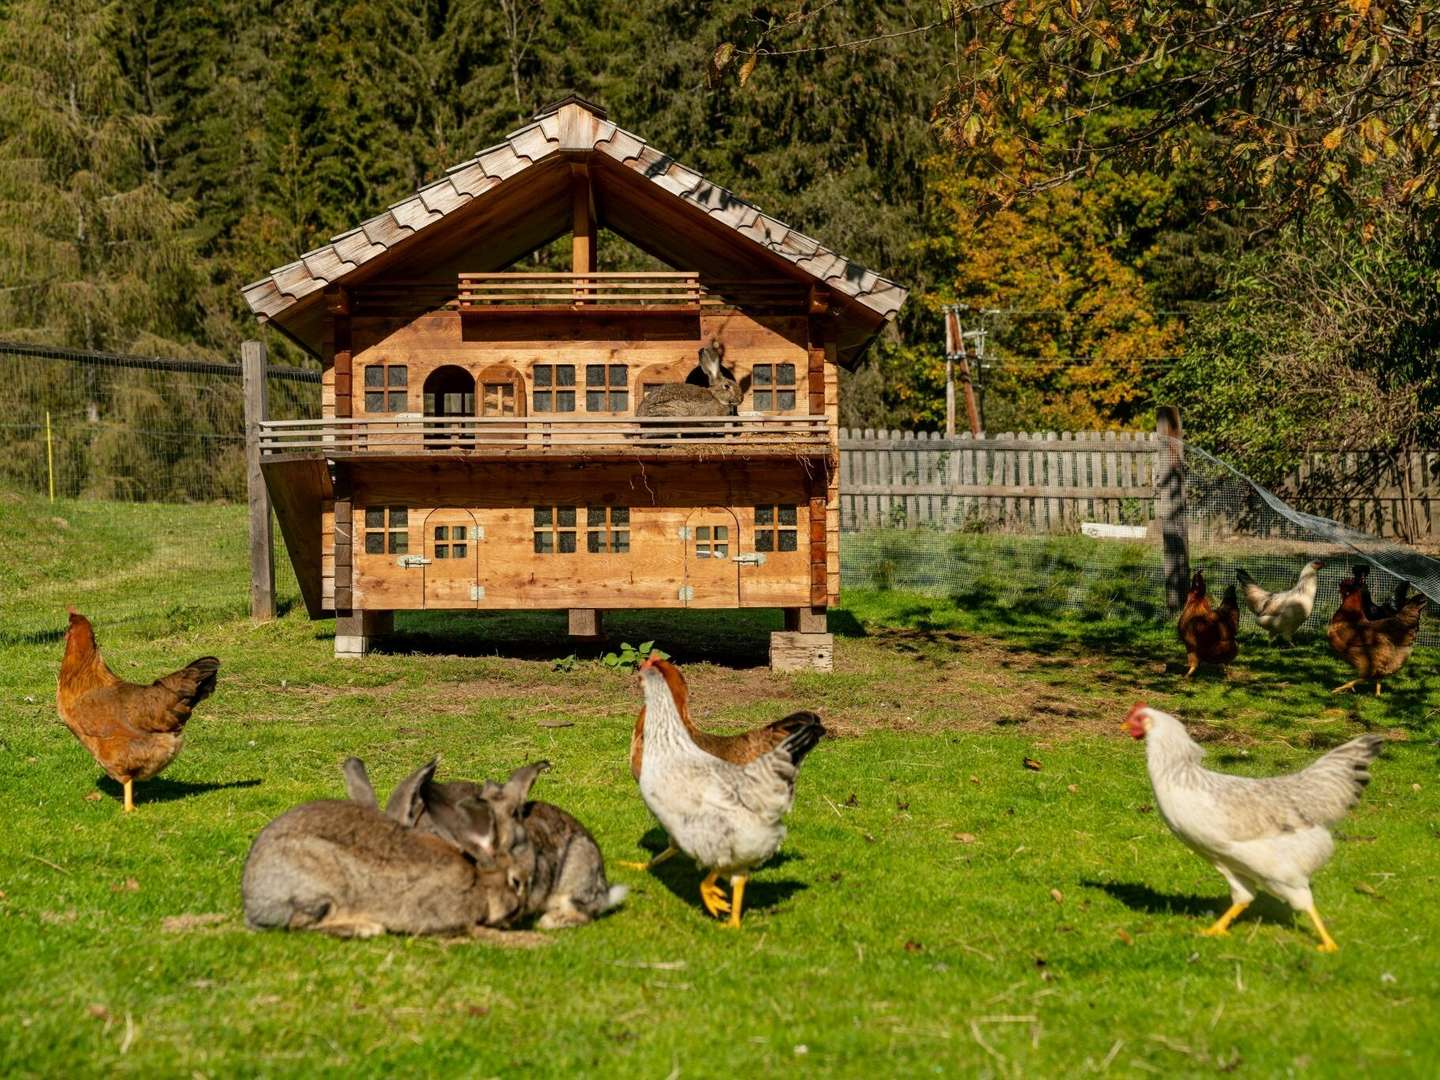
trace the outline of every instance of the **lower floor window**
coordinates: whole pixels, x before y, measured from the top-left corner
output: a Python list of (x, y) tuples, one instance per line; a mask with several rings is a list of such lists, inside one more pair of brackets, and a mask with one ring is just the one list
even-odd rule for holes
[(408, 554), (408, 507), (367, 507), (364, 511), (364, 550), (366, 554)]
[(533, 552), (542, 554), (571, 553), (576, 552), (577, 522), (577, 512), (575, 506), (548, 506), (533, 508)]
[(770, 505), (755, 507), (755, 551), (760, 552), (789, 552), (797, 550), (798, 534), (797, 506)]
[(468, 555), (469, 528), (463, 525), (450, 526), (438, 525), (434, 527), (434, 541), (433, 550), (435, 559), (465, 559)]
[(587, 552), (592, 553), (628, 553), (630, 549), (629, 507), (587, 507)]
[(728, 526), (719, 525), (715, 526), (699, 526), (695, 528), (695, 554), (697, 559), (706, 558), (714, 558), (721, 559), (728, 558)]

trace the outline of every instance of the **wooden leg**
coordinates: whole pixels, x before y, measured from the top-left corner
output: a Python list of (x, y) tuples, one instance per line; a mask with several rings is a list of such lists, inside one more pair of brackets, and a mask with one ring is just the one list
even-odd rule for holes
[(592, 642), (600, 640), (603, 635), (603, 612), (597, 609), (583, 608), (571, 608), (568, 613), (568, 631), (570, 636), (578, 640)]
[(375, 641), (393, 633), (394, 618), (392, 611), (352, 611), (338, 613), (336, 620), (335, 653), (338, 658), (359, 658), (366, 655)]

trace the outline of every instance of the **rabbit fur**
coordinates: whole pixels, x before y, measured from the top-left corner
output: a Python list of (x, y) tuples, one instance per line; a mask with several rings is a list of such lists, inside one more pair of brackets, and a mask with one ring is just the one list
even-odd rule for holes
[[(520, 917), (539, 916), (537, 924), (542, 930), (581, 925), (618, 905), (629, 891), (626, 887), (609, 885), (601, 852), (589, 831), (572, 816), (552, 804), (528, 800), (529, 791), (538, 775), (550, 768), (543, 760), (515, 771), (503, 785), (488, 781), (483, 786), (466, 781), (428, 782), (453, 802), (479, 798), (490, 806), (495, 824), (494, 855), (498, 863), (507, 867), (523, 903)], [(397, 789), (387, 805), (387, 815), (420, 831), (432, 831), (433, 819), (423, 804), (412, 820), (406, 820), (406, 811), (416, 806)], [(348, 791), (352, 799), (375, 801), (361, 762), (352, 758), (344, 764)], [(356, 775), (365, 779), (363, 785), (355, 784)]]
[(653, 390), (640, 402), (635, 411), (636, 417), (703, 417), (736, 415), (743, 395), (740, 385), (720, 370), (725, 348), (721, 342), (713, 340), (699, 351), (699, 364), (709, 383), (704, 387), (691, 384), (665, 384)]
[(497, 832), (493, 811), (483, 799), (457, 800), (427, 785), (437, 763), (431, 762), (400, 785), (411, 817), (422, 808), (433, 825), (429, 832), (419, 832), (365, 804), (351, 801), (318, 801), (295, 807), (267, 825), (257, 837), (247, 857), (241, 884), (246, 924), (252, 928), (310, 929), (341, 936), (369, 937), (385, 932), (412, 934), (458, 934), (480, 926), (504, 926), (521, 914), (523, 903), (506, 870), (491, 863)]

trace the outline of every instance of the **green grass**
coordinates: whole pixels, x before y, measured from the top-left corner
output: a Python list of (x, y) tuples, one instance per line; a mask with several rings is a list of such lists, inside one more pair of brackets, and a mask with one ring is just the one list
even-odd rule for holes
[[(7, 565), (0, 640), (0, 1057), (7, 1075), (675, 1075), (751, 1074), (782, 1067), (813, 1075), (1280, 1075), (1433, 1075), (1440, 1057), (1439, 813), (1435, 801), (1440, 692), (1435, 650), (1421, 650), (1381, 700), (1328, 696), (1344, 673), (1319, 638), (1281, 652), (1248, 629), (1232, 674), (1180, 682), (1173, 633), (1149, 623), (890, 592), (851, 593), (837, 615), (837, 674), (772, 675), (761, 666), (773, 615), (630, 614), (610, 620), (613, 640), (654, 637), (687, 668), (700, 721), (719, 728), (757, 722), (802, 705), (820, 709), (838, 732), (806, 761), (783, 854), (753, 877), (744, 929), (727, 932), (700, 912), (694, 871), (677, 858), (654, 878), (612, 867), (635, 891), (615, 915), (532, 948), (397, 938), (350, 942), (242, 929), (238, 881), (249, 842), (266, 821), (298, 802), (340, 793), (339, 762), (350, 752), (365, 757), (381, 792), (437, 751), (446, 776), (490, 776), (542, 755), (556, 765), (536, 789), (586, 822), (611, 860), (639, 857), (662, 841), (625, 768), (637, 688), (585, 649), (575, 672), (553, 672), (549, 660), (572, 651), (559, 616), (402, 617), (396, 651), (349, 663), (332, 659), (331, 626), (291, 614), (261, 627), (242, 619), (234, 567), (216, 567), (208, 591), (180, 585), (133, 540), (135, 508), (70, 506), (64, 545), (39, 543), (47, 515), (15, 499), (0, 506), (8, 531), (37, 553), (31, 565)], [(1315, 892), (1342, 952), (1318, 955), (1307, 925), (1264, 903), (1225, 940), (1196, 936), (1224, 900), (1220, 877), (1176, 843), (1154, 812), (1140, 747), (1118, 733), (1119, 718), (1138, 696), (1181, 715), (1211, 744), (1211, 764), (1257, 775), (1300, 766), (1322, 748), (1367, 728), (1396, 734)], [(196, 713), (184, 753), (161, 778), (138, 786), (139, 811), (121, 816), (115, 790), (53, 714), (63, 609), (77, 579), (96, 580), (76, 597), (126, 615), (98, 632), (115, 669), (139, 680), (212, 650), (224, 659), (217, 694)], [(211, 507), (154, 510), (203, 536)], [(217, 917), (186, 929), (165, 921), (183, 915)]]

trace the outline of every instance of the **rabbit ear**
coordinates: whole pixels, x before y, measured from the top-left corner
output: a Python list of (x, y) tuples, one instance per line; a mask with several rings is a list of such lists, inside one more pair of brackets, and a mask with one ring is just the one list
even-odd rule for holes
[(716, 342), (712, 342), (701, 348), (699, 355), (699, 365), (706, 376), (712, 381), (720, 375), (721, 358), (722, 354)]
[(363, 761), (351, 756), (342, 765), (347, 795), (350, 800), (372, 809), (378, 809), (378, 804), (373, 787)]
[(428, 784), (423, 787), (423, 804), (435, 831), (438, 835), (478, 861), (487, 861), (494, 856), (497, 845), (495, 816), (489, 804), (472, 794), (455, 797), (441, 785)]
[(424, 809), (423, 790), (432, 778), (438, 763), (437, 757), (413, 773), (400, 783), (392, 793), (386, 807), (385, 815), (407, 827), (413, 827)]
[(531, 788), (539, 775), (550, 770), (550, 763), (543, 760), (515, 770), (500, 791), (499, 799), (493, 800), (513, 816), (517, 816), (526, 802)]

